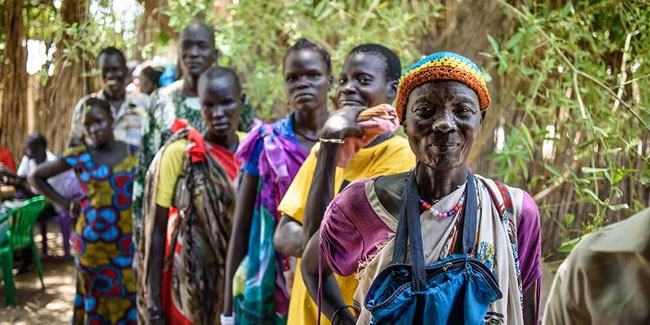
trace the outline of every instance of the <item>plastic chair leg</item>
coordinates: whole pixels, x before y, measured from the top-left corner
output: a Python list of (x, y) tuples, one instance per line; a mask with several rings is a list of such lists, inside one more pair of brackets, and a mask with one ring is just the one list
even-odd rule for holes
[(0, 254), (0, 261), (2, 269), (5, 297), (5, 307), (13, 306), (14, 304), (15, 286), (13, 278), (13, 253), (10, 251), (2, 251)]
[(59, 224), (63, 239), (64, 256), (66, 260), (70, 258), (70, 252), (71, 218), (67, 213), (63, 213), (56, 218)]
[(40, 227), (42, 238), (42, 252), (43, 256), (47, 256), (47, 224), (48, 220), (47, 219), (39, 222), (40, 223)]
[(38, 255), (38, 250), (36, 247), (35, 243), (32, 242), (31, 247), (34, 257), (34, 261), (35, 261), (38, 273), (42, 287), (42, 290), (46, 290), (45, 289), (43, 278), (42, 266), (39, 254)]

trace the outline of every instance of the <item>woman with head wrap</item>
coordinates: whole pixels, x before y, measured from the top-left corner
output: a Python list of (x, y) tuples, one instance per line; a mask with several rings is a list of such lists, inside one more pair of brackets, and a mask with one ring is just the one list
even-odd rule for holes
[[(479, 317), (489, 324), (519, 324), (536, 322), (538, 314), (540, 281), (541, 277), (539, 212), (535, 203), (526, 192), (468, 172), (467, 158), (477, 138), (491, 99), (479, 68), (468, 59), (454, 53), (440, 52), (426, 57), (411, 66), (401, 78), (397, 96), (396, 109), (418, 164), (411, 172), (378, 177), (354, 182), (332, 201), (324, 217), (320, 232), (315, 234), (307, 245), (304, 255), (322, 253), (322, 258), (336, 274), (344, 276), (356, 274), (360, 281), (355, 296), (355, 306), (333, 305), (323, 302), (323, 310), (335, 324), (355, 322), (350, 309), (360, 311), (357, 323), (377, 322), (379, 315), (395, 317), (390, 323), (410, 322), (407, 318), (414, 315), (415, 319), (432, 316), (421, 311), (397, 313), (388, 309), (394, 301), (381, 305), (375, 304), (386, 297), (374, 295), (377, 284), (387, 275), (380, 273), (396, 263), (405, 263), (415, 279), (418, 260), (429, 266), (453, 255), (475, 259), (492, 275), (502, 296), (496, 294)], [(449, 321), (462, 321), (462, 313), (449, 315)], [(415, 295), (430, 291), (414, 290)], [(323, 300), (329, 293), (322, 291)]]

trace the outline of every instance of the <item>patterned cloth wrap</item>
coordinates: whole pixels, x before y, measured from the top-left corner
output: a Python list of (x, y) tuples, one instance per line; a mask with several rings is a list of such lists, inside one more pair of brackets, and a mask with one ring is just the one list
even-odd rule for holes
[(410, 93), (417, 87), (429, 81), (438, 80), (454, 80), (463, 83), (475, 91), (479, 98), (480, 109), (486, 109), (489, 107), (491, 100), (486, 83), (478, 66), (468, 59), (455, 53), (449, 52), (437, 52), (421, 59), (407, 69), (400, 79), (396, 103), (397, 114), (401, 122), (403, 119), (403, 113), (407, 103)]
[(237, 156), (244, 164), (257, 163), (259, 171), (259, 182), (252, 219), (247, 255), (237, 269), (233, 286), (233, 303), (235, 310), (235, 320), (237, 324), (285, 324), (286, 320), (291, 286), (285, 278), (285, 272), (288, 272), (288, 261), (283, 255), (275, 251), (273, 240), (275, 228), (281, 217), (277, 207), (308, 154), (299, 144), (293, 131), (293, 114), (277, 121), (271, 125), (258, 120), (252, 127), (246, 139), (240, 144)]
[(133, 271), (131, 267), (133, 256), (131, 206), (132, 187), (135, 176), (135, 167), (137, 156), (137, 148), (130, 145), (124, 159), (113, 167), (94, 161), (88, 149), (84, 144), (69, 149), (59, 158), (73, 168), (80, 182), (81, 187), (80, 204), (81, 210), (71, 239), (76, 252), (75, 263), (77, 269), (76, 282), (76, 295), (74, 301), (73, 324), (137, 324), (137, 313), (135, 305), (136, 287)]
[[(145, 178), (145, 184), (143, 214), (145, 223), (142, 241), (138, 242), (138, 255), (144, 257), (138, 261), (138, 311), (141, 318), (146, 316), (146, 289), (148, 266), (144, 261), (149, 261), (156, 206), (156, 192), (160, 169), (160, 162), (166, 146), (180, 139), (187, 139), (188, 147), (183, 167), (183, 176), (177, 182), (173, 207), (178, 209), (177, 216), (169, 220), (167, 237), (169, 250), (163, 268), (163, 305), (167, 297), (165, 292), (169, 292), (170, 306), (165, 312), (178, 311), (188, 323), (207, 324), (214, 324), (219, 322), (218, 314), (222, 309), (223, 298), (219, 293), (223, 290), (225, 261), (231, 226), (231, 219), (235, 201), (235, 191), (233, 183), (219, 161), (207, 154), (203, 138), (198, 131), (188, 126), (187, 122), (181, 123), (176, 120), (170, 129), (175, 132), (154, 158)], [(183, 243), (178, 249), (176, 244), (182, 238)], [(171, 283), (171, 288), (167, 287), (164, 283)], [(169, 275), (169, 282), (164, 278)]]
[(337, 167), (346, 168), (358, 151), (365, 147), (380, 136), (380, 135), (395, 131), (399, 126), (399, 121), (395, 109), (390, 104), (380, 104), (380, 105), (361, 111), (358, 116), (356, 121), (363, 131), (362, 138), (352, 137), (345, 138), (345, 142), (340, 148), (337, 157)]

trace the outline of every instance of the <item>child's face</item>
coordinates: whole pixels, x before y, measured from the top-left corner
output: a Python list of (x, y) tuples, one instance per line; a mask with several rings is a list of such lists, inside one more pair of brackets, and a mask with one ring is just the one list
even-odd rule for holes
[(335, 96), (338, 108), (350, 106), (373, 107), (385, 103), (390, 104), (395, 95), (395, 91), (391, 88), (391, 83), (387, 81), (385, 73), (386, 67), (385, 61), (378, 55), (372, 53), (360, 52), (348, 56), (341, 71)]
[(242, 96), (239, 87), (231, 77), (223, 76), (216, 79), (204, 81), (199, 84), (198, 91), (201, 107), (201, 113), (210, 133), (219, 138), (224, 138), (234, 133), (238, 125), (239, 111), (243, 104)]
[(101, 146), (111, 139), (113, 135), (112, 126), (112, 118), (104, 109), (97, 107), (93, 107), (84, 114), (83, 125), (85, 137), (93, 144), (97, 146)]

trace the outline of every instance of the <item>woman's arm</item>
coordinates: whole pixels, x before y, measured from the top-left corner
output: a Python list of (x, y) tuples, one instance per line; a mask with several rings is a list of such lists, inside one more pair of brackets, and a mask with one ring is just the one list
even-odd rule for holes
[[(58, 206), (64, 210), (69, 212), (72, 200), (67, 199), (55, 190), (47, 181), (47, 179), (73, 168), (62, 160), (56, 160), (54, 161), (49, 161), (39, 165), (29, 177), (29, 180), (31, 184), (37, 191), (43, 195), (52, 203)], [(79, 213), (79, 205), (75, 202), (72, 211), (75, 216)]]
[[(334, 188), (336, 168), (336, 158), (341, 144), (333, 143), (321, 143), (317, 157), (317, 161), (311, 183), (304, 211), (304, 215), (302, 241), (302, 246), (305, 247), (312, 237), (315, 232), (317, 232), (320, 227), (323, 217), (328, 205), (334, 196)], [(335, 139), (340, 139), (337, 135), (330, 136)]]
[(523, 305), (523, 312), (524, 324), (528, 324), (535, 325), (537, 320), (539, 317), (539, 309), (538, 311), (539, 304), (538, 297), (540, 280), (537, 280), (524, 292), (523, 297), (524, 298)]
[(161, 295), (162, 279), (162, 273), (164, 260), (166, 237), (169, 209), (156, 204), (155, 219), (151, 241), (149, 260), (144, 262), (148, 264), (147, 265), (147, 311), (149, 319), (156, 319), (156, 321), (151, 321), (147, 320), (146, 324), (166, 324), (162, 315), (162, 299)]
[[(337, 157), (340, 147), (340, 143), (321, 142), (317, 157), (317, 161), (312, 180), (305, 207), (303, 226), (303, 247), (307, 245), (312, 236), (320, 227), (323, 217), (328, 205), (334, 196), (334, 188)], [(326, 139), (335, 140), (342, 140), (348, 137), (363, 136), (363, 131), (356, 121), (357, 115), (366, 108), (360, 107), (347, 107), (334, 112), (327, 120), (321, 131), (321, 136)]]
[[(330, 321), (337, 310), (342, 309), (337, 313), (335, 325), (340, 324), (355, 324), (356, 321), (354, 317), (346, 306), (337, 283), (329, 266), (326, 261), (323, 261), (320, 268), (322, 275), (322, 296), (321, 305), (322, 311)], [(314, 300), (318, 303), (319, 265), (320, 255), (319, 244), (320, 230), (317, 230), (307, 244), (303, 256), (301, 267), (303, 279), (309, 293)]]
[(302, 225), (287, 215), (283, 215), (281, 220), (277, 227), (274, 236), (274, 243), (276, 250), (288, 256), (301, 257), (303, 252), (302, 237), (303, 236)]
[(15, 175), (13, 176), (15, 177), (8, 177), (9, 181), (8, 184), (13, 185), (16, 189), (16, 190), (21, 192), (26, 196), (24, 197), (30, 198), (36, 196), (37, 194), (32, 191), (26, 178)]
[(517, 237), (518, 253), (521, 272), (522, 285), (524, 292), (523, 310), (524, 324), (534, 324), (539, 320), (540, 312), (539, 292), (541, 285), (542, 272), (541, 253), (541, 232), (539, 210), (533, 200), (528, 193), (524, 192), (520, 216), (517, 220)]
[(247, 252), (248, 248), (248, 242), (253, 214), (254, 212), (255, 202), (259, 177), (252, 175), (247, 172), (244, 172), (240, 189), (238, 195), (234, 214), (233, 229), (229, 243), (226, 264), (226, 276), (224, 288), (224, 305), (223, 314), (231, 317), (233, 308), (232, 305), (232, 292), (233, 278), (237, 269)]

